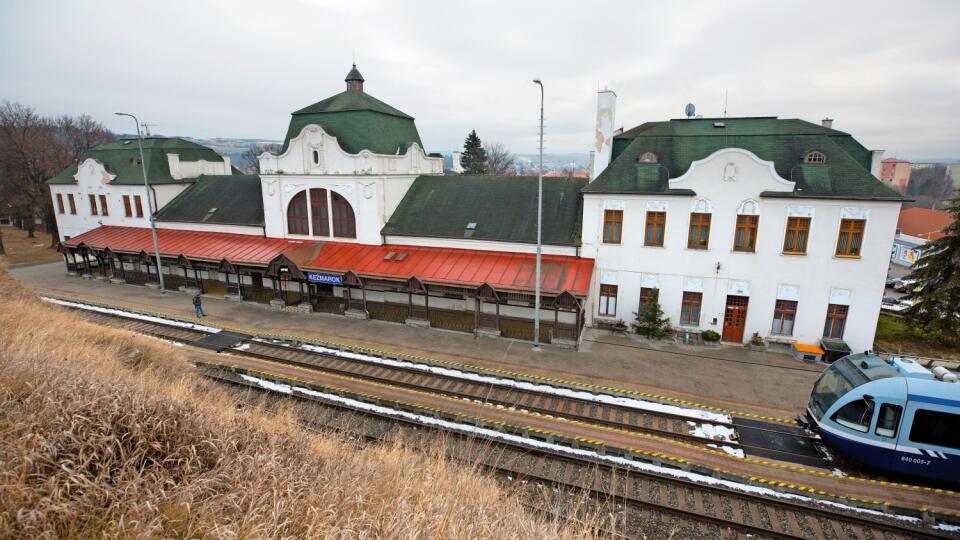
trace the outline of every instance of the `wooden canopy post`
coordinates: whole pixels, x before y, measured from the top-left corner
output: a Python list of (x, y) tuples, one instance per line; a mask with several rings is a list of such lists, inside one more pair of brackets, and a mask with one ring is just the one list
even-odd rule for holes
[[(417, 277), (413, 276), (408, 279), (406, 283), (406, 287), (408, 294), (408, 302), (409, 306), (408, 317), (408, 324), (418, 325), (419, 321), (426, 321), (429, 325), (429, 297), (427, 287)], [(413, 303), (413, 298), (415, 294), (422, 294), (424, 299), (424, 304), (422, 309)]]
[[(237, 300), (243, 300), (241, 277), (238, 270), (225, 257), (219, 262), (218, 271), (224, 273), (227, 287), (227, 296), (234, 294), (237, 298)], [(233, 288), (230, 278), (231, 273), (236, 273), (237, 283), (235, 294)]]
[[(145, 283), (148, 283), (152, 282), (150, 269), (152, 265), (151, 260), (151, 256), (144, 251), (140, 251), (138, 258), (140, 264), (146, 267), (146, 278)], [(160, 269), (158, 267), (157, 270), (156, 283), (159, 284), (159, 273)]]
[[(476, 311), (475, 326), (477, 333), (481, 332), (487, 334), (494, 333), (498, 336), (500, 333), (499, 317), (500, 313), (499, 305), (500, 306), (499, 296), (496, 290), (487, 283), (483, 283), (476, 289)], [(487, 314), (483, 312), (483, 308), (484, 302), (491, 302), (495, 303), (495, 314)]]
[(77, 249), (81, 256), (83, 260), (83, 271), (82, 276), (88, 278), (92, 277), (92, 270), (89, 259), (89, 248), (84, 244), (82, 243), (78, 245)]
[[(100, 251), (103, 267), (104, 265), (104, 270), (102, 274), (104, 278), (111, 279), (115, 277), (115, 265), (114, 260), (115, 256), (110, 249), (107, 247)], [(106, 270), (109, 269), (109, 276), (107, 275)]]
[(181, 253), (177, 258), (177, 264), (183, 271), (184, 282), (186, 287), (191, 288), (197, 288), (196, 286), (192, 286), (190, 277), (188, 271), (193, 269), (192, 262)]
[[(573, 343), (575, 348), (579, 348), (579, 340), (583, 313), (583, 309), (581, 301), (568, 291), (562, 291), (554, 300), (555, 317), (554, 334), (556, 338)], [(575, 313), (575, 323), (571, 329), (567, 324), (559, 323), (559, 312), (562, 311), (570, 311)]]
[(289, 298), (289, 286), (284, 290), (284, 283), (292, 279), (298, 280), (301, 284), (305, 277), (303, 273), (295, 263), (283, 254), (274, 258), (268, 265), (266, 274), (273, 281), (274, 299), (271, 304), (278, 301), (282, 302), (284, 306), (290, 305)]
[(126, 283), (126, 278), (123, 255), (118, 253), (110, 252), (113, 259), (113, 263), (112, 280), (116, 282), (117, 280), (121, 280)]
[[(105, 281), (112, 277), (112, 265), (111, 261), (112, 255), (109, 250), (109, 247), (94, 253), (98, 262), (100, 273), (100, 278)], [(110, 275), (107, 274), (108, 269), (108, 265), (110, 265)]]
[(71, 266), (70, 257), (70, 248), (59, 242), (58, 242), (56, 250), (63, 256), (65, 264), (66, 271), (68, 275), (76, 273), (75, 268), (75, 263)]
[[(346, 288), (347, 312), (353, 311), (355, 316), (362, 314), (363, 318), (369, 317), (366, 307), (366, 294), (364, 282), (356, 273), (351, 270), (344, 274), (343, 279), (343, 283)], [(358, 304), (352, 293), (354, 288), (359, 288), (361, 293), (361, 298)]]

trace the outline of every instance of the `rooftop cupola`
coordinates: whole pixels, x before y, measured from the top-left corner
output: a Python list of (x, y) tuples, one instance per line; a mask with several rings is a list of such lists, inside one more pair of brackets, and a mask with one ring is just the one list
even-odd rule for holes
[(351, 69), (345, 79), (348, 92), (358, 92), (363, 93), (363, 87), (364, 79), (358, 70), (355, 64), (353, 64)]

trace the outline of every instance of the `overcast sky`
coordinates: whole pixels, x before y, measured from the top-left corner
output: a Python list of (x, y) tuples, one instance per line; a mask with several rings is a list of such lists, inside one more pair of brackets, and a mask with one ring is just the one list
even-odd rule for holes
[(113, 111), (134, 112), (164, 135), (283, 139), (290, 112), (344, 90), (343, 79), (355, 57), (369, 93), (415, 117), (427, 151), (447, 151), (460, 146), (471, 128), (486, 141), (501, 141), (517, 152), (535, 152), (539, 94), (531, 79), (540, 76), (546, 87), (546, 152), (586, 152), (591, 149), (597, 86), (607, 86), (618, 93), (616, 125), (628, 128), (646, 121), (680, 117), (689, 101), (705, 116), (722, 115), (724, 92), (728, 92), (728, 115), (797, 117), (816, 122), (826, 116), (835, 117), (835, 128), (852, 133), (862, 144), (910, 159), (960, 156), (960, 2), (800, 1), (706, 2), (502, 2), (304, 1), (76, 1), (0, 0), (0, 99), (22, 102), (45, 114), (89, 114), (119, 133), (133, 129)]

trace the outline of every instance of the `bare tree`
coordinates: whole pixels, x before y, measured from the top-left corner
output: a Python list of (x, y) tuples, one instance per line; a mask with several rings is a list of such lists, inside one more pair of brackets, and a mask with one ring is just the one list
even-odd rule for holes
[(94, 146), (113, 139), (113, 135), (105, 127), (88, 116), (75, 117), (63, 116), (53, 119), (40, 116), (32, 109), (17, 103), (4, 102), (0, 107), (0, 195), (16, 214), (22, 217), (29, 236), (33, 238), (36, 216), (42, 216), (47, 230), (52, 234), (51, 248), (55, 245), (58, 236), (50, 192), (46, 181), (77, 160)]
[(494, 142), (486, 145), (487, 162), (487, 174), (494, 176), (498, 176), (511, 175), (515, 174), (514, 165), (516, 160), (516, 156), (508, 150), (504, 144), (500, 142)]
[(62, 140), (61, 150), (65, 154), (64, 159), (69, 162), (78, 160), (91, 149), (102, 144), (114, 141), (116, 137), (105, 126), (88, 115), (74, 117), (67, 115), (61, 115), (54, 120), (59, 136)]
[(241, 164), (240, 168), (247, 174), (259, 174), (260, 170), (258, 157), (265, 152), (278, 153), (282, 147), (278, 144), (272, 144), (256, 143), (240, 154)]
[(24, 225), (28, 232), (28, 237), (34, 237), (34, 217), (43, 206), (43, 202), (50, 203), (45, 181), (54, 174), (56, 159), (55, 131), (50, 120), (39, 116), (31, 109), (16, 103), (4, 102), (0, 109), (0, 179), (4, 183), (0, 191), (19, 216), (27, 216)]

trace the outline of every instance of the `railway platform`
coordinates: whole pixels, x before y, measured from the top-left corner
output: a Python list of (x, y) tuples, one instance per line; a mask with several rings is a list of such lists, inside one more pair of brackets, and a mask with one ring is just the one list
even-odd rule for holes
[[(580, 352), (546, 345), (539, 353), (532, 350), (529, 343), (432, 329), (417, 328), (381, 321), (357, 320), (319, 313), (275, 312), (261, 305), (204, 297), (205, 322), (230, 328), (238, 332), (287, 334), (398, 353), (452, 363), (526, 374), (568, 382), (644, 392), (655, 399), (720, 408), (731, 413), (790, 420), (804, 409), (812, 385), (819, 374), (819, 366), (800, 362), (785, 354), (752, 351), (735, 346), (695, 347), (663, 342), (647, 342), (601, 330), (587, 330)], [(135, 285), (119, 285), (64, 275), (62, 263), (10, 268), (12, 274), (37, 289), (140, 310), (160, 312), (181, 318), (194, 316), (189, 295), (173, 291), (161, 296), (157, 290)]]

